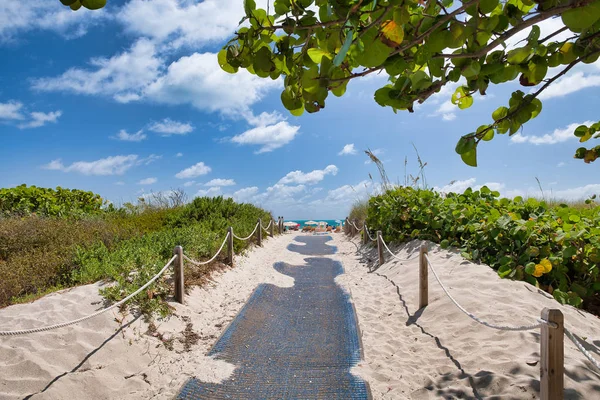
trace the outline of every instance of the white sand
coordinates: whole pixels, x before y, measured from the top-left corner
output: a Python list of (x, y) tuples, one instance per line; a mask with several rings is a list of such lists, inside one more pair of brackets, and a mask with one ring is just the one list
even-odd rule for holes
[[(367, 264), (373, 265), (377, 258), (376, 249), (362, 247), (356, 237), (353, 242), (334, 236), (347, 273), (338, 278), (339, 283), (351, 291), (357, 312), (366, 359), (351, 371), (365, 378), (370, 384), (374, 399), (488, 398), (527, 399), (539, 398), (539, 330), (524, 332), (508, 332), (494, 330), (476, 323), (454, 306), (444, 293), (431, 273), (429, 275), (429, 306), (415, 314), (418, 308), (418, 252), (421, 242), (416, 241), (391, 249), (401, 257), (413, 259), (405, 262), (392, 261), (385, 251), (388, 262), (372, 273), (367, 273)], [(474, 264), (451, 252), (440, 249), (437, 245), (430, 243), (430, 258), (441, 279), (456, 300), (472, 313), (489, 322), (504, 325), (532, 325), (544, 307), (560, 309), (564, 314), (566, 327), (579, 336), (587, 339), (586, 348), (600, 361), (600, 319), (592, 315), (569, 306), (561, 306), (547, 294), (523, 282), (503, 280), (488, 266)], [(600, 374), (565, 336), (565, 398), (600, 399)]]
[[(293, 279), (276, 272), (272, 266), (278, 260), (302, 266), (305, 256), (285, 249), (299, 234), (293, 233), (267, 240), (262, 248), (253, 249), (245, 256), (236, 258), (236, 267), (213, 275), (214, 284), (201, 289), (195, 287), (186, 298), (186, 305), (171, 303), (175, 308), (174, 316), (157, 323), (159, 333), (166, 339), (174, 338), (174, 350), (167, 350), (159, 338), (147, 334), (148, 324), (115, 311), (77, 325), (53, 331), (17, 337), (0, 337), (0, 399), (19, 399), (31, 394), (34, 399), (122, 399), (172, 398), (189, 377), (195, 376), (204, 381), (218, 382), (231, 374), (235, 366), (204, 356), (260, 283), (269, 283), (285, 287), (293, 286)], [(430, 276), (430, 305), (416, 318), (418, 262), (389, 262), (376, 271), (395, 282), (397, 287), (384, 277), (367, 272), (367, 262), (375, 260), (376, 252), (359, 248), (358, 241), (350, 242), (341, 234), (332, 234), (339, 253), (328, 257), (340, 260), (347, 271), (335, 280), (351, 293), (356, 307), (366, 359), (351, 371), (368, 380), (375, 399), (480, 398), (496, 395), (500, 398), (536, 398), (539, 375), (539, 361), (538, 332), (515, 333), (495, 331), (475, 323), (453, 306)], [(567, 324), (576, 334), (587, 337), (588, 348), (600, 359), (600, 320), (592, 315), (558, 304), (527, 284), (499, 279), (490, 268), (465, 262), (461, 257), (435, 247), (429, 254), (441, 277), (458, 300), (470, 311), (493, 322), (511, 324), (531, 323), (543, 307), (562, 308)], [(77, 318), (103, 307), (97, 283), (49, 295), (30, 304), (16, 305), (0, 310), (0, 330), (28, 328)], [(592, 369), (571, 343), (565, 345), (567, 398), (600, 398), (600, 375)], [(180, 340), (188, 321), (201, 339), (186, 352)], [(404, 248), (418, 248), (419, 243), (411, 243)]]

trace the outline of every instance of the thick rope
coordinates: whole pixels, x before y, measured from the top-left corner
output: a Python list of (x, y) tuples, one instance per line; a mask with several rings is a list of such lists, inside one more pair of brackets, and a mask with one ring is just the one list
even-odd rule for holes
[(266, 228), (264, 228), (265, 230), (269, 229), (269, 228), (273, 222), (273, 220), (270, 220), (270, 221)]
[(141, 292), (158, 279), (167, 269), (177, 257), (175, 254), (169, 261), (157, 274), (144, 285), (133, 293), (116, 303), (106, 308), (86, 316), (70, 321), (52, 325), (36, 328), (12, 331), (0, 331), (0, 336), (14, 336), (47, 331), (79, 323), (102, 314), (112, 309), (120, 306)]
[(228, 232), (221, 246), (217, 252), (210, 260), (202, 262), (199, 262), (190, 258), (184, 254), (183, 257), (188, 261), (196, 266), (199, 266), (208, 264), (214, 261), (221, 252), (223, 249), (229, 237), (229, 232)]
[(592, 357), (592, 356), (583, 346), (566, 327), (564, 327), (564, 331), (565, 335), (569, 338), (582, 353), (599, 371), (600, 369), (600, 363)]
[(372, 237), (369, 232), (368, 226), (365, 223), (365, 229), (367, 233), (368, 238), (372, 241), (373, 241), (373, 242), (377, 240), (377, 239)]
[(409, 261), (417, 258), (419, 256), (415, 257), (405, 258), (401, 258), (394, 254), (389, 248), (383, 239), (382, 238), (382, 242), (385, 248), (389, 253), (391, 255), (395, 258), (400, 261)]
[(350, 222), (354, 227), (357, 231), (358, 231), (362, 230), (362, 226), (361, 228), (358, 228), (354, 223), (354, 222), (350, 221)]
[(254, 229), (250, 235), (244, 238), (238, 236), (233, 233), (233, 237), (239, 240), (240, 240), (244, 241), (249, 239), (255, 234), (256, 230), (259, 226), (258, 221)]
[(464, 313), (472, 319), (477, 322), (485, 326), (495, 329), (506, 331), (522, 331), (536, 329), (542, 326), (542, 324), (548, 324), (548, 322), (540, 319), (536, 319), (540, 322), (531, 325), (515, 326), (511, 326), (495, 325), (482, 320), (466, 310), (452, 297), (448, 291), (439, 278), (428, 257), (426, 253), (425, 255), (428, 265), (432, 272), (434, 276), (440, 285), (443, 290), (453, 303)]

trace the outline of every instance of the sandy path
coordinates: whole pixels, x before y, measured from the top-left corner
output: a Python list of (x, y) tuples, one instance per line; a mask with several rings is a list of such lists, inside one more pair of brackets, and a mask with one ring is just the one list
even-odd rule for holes
[[(453, 305), (430, 274), (429, 306), (418, 313), (418, 249), (421, 242), (412, 242), (402, 247), (391, 249), (403, 257), (414, 259), (405, 262), (389, 261), (374, 273), (367, 273), (367, 265), (372, 265), (378, 256), (375, 249), (362, 247), (356, 237), (352, 242), (334, 234), (334, 244), (339, 247), (339, 256), (344, 262), (346, 273), (338, 277), (339, 283), (351, 291), (356, 307), (366, 359), (353, 370), (369, 382), (375, 399), (501, 398), (520, 399), (539, 398), (539, 330), (526, 332), (508, 332), (492, 330), (471, 320)], [(500, 279), (490, 267), (470, 263), (457, 255), (430, 243), (430, 258), (440, 277), (456, 299), (469, 311), (490, 322), (509, 325), (522, 325), (533, 323), (543, 307), (558, 308), (564, 313), (566, 326), (581, 337), (587, 337), (587, 349), (600, 361), (600, 319), (569, 306), (561, 306), (546, 294), (525, 283)], [(580, 399), (600, 399), (600, 374), (565, 337), (565, 398)]]

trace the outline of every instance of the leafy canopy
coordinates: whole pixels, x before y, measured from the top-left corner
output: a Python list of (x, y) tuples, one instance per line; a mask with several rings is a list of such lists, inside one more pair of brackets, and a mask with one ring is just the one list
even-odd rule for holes
[[(224, 71), (234, 73), (243, 68), (260, 77), (275, 79), (284, 76), (284, 89), (281, 94), (282, 104), (294, 115), (316, 112), (324, 108), (329, 92), (342, 97), (350, 80), (374, 73), (386, 73), (390, 82), (374, 92), (375, 101), (382, 106), (412, 112), (416, 103), (422, 103), (449, 83), (461, 83), (450, 99), (461, 110), (473, 105), (475, 92), (485, 96), (488, 86), (517, 80), (524, 87), (536, 86), (535, 90), (526, 89), (513, 92), (507, 104), (492, 112), (490, 122), (461, 137), (455, 149), (465, 163), (477, 166), (477, 147), (481, 141), (491, 141), (496, 134), (514, 134), (527, 122), (542, 112), (542, 102), (537, 98), (549, 86), (579, 63), (594, 63), (600, 55), (600, 0), (471, 0), (467, 1), (439, 0), (281, 0), (269, 1), (267, 10), (256, 7), (255, 0), (244, 0), (245, 14), (235, 35), (218, 54), (218, 61)], [(579, 127), (574, 134), (582, 141), (600, 137), (600, 124)], [(564, 25), (545, 37), (540, 37), (539, 22), (559, 17)], [(590, 149), (581, 146), (574, 156), (589, 163), (600, 156), (600, 145)], [(102, 7), (106, 0), (60, 0), (64, 4), (73, 7)], [(529, 27), (531, 32), (526, 39), (509, 49), (506, 44), (513, 36)]]

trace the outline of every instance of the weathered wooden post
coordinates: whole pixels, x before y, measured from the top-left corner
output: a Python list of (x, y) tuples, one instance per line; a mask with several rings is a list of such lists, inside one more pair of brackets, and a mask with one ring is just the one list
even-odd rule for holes
[(384, 258), (383, 247), (383, 241), (381, 231), (379, 231), (381, 230), (377, 231), (378, 255), (379, 257), (379, 265), (381, 266), (385, 262)]
[(269, 236), (272, 237), (274, 236), (274, 229), (275, 221), (272, 219), (271, 218), (270, 229)]
[(357, 219), (355, 219), (357, 218), (353, 219), (353, 236), (357, 234), (358, 234)]
[(233, 266), (234, 249), (234, 245), (233, 240), (234, 239), (233, 234), (233, 228), (229, 226), (228, 231), (228, 241), (227, 245), (228, 251), (228, 259), (227, 261), (228, 265)]
[(422, 244), (420, 249), (419, 264), (419, 309), (428, 306), (428, 265), (426, 257), (428, 253), (427, 244)]
[(178, 303), (183, 304), (184, 302), (184, 265), (183, 250), (182, 246), (176, 246), (173, 251), (173, 254), (177, 256), (174, 262), (175, 291), (175, 299)]
[(369, 240), (367, 230), (366, 223), (363, 222), (363, 229), (362, 227), (363, 235), (363, 244), (366, 245), (368, 244)]
[(262, 244), (262, 223), (260, 217), (258, 220), (257, 237), (257, 242), (258, 246), (261, 246)]
[(562, 400), (564, 395), (564, 316), (560, 310), (544, 308), (541, 314), (542, 319), (549, 322), (551, 324), (542, 324), (541, 329), (541, 338), (540, 343), (541, 347), (540, 378), (540, 396), (541, 400)]

